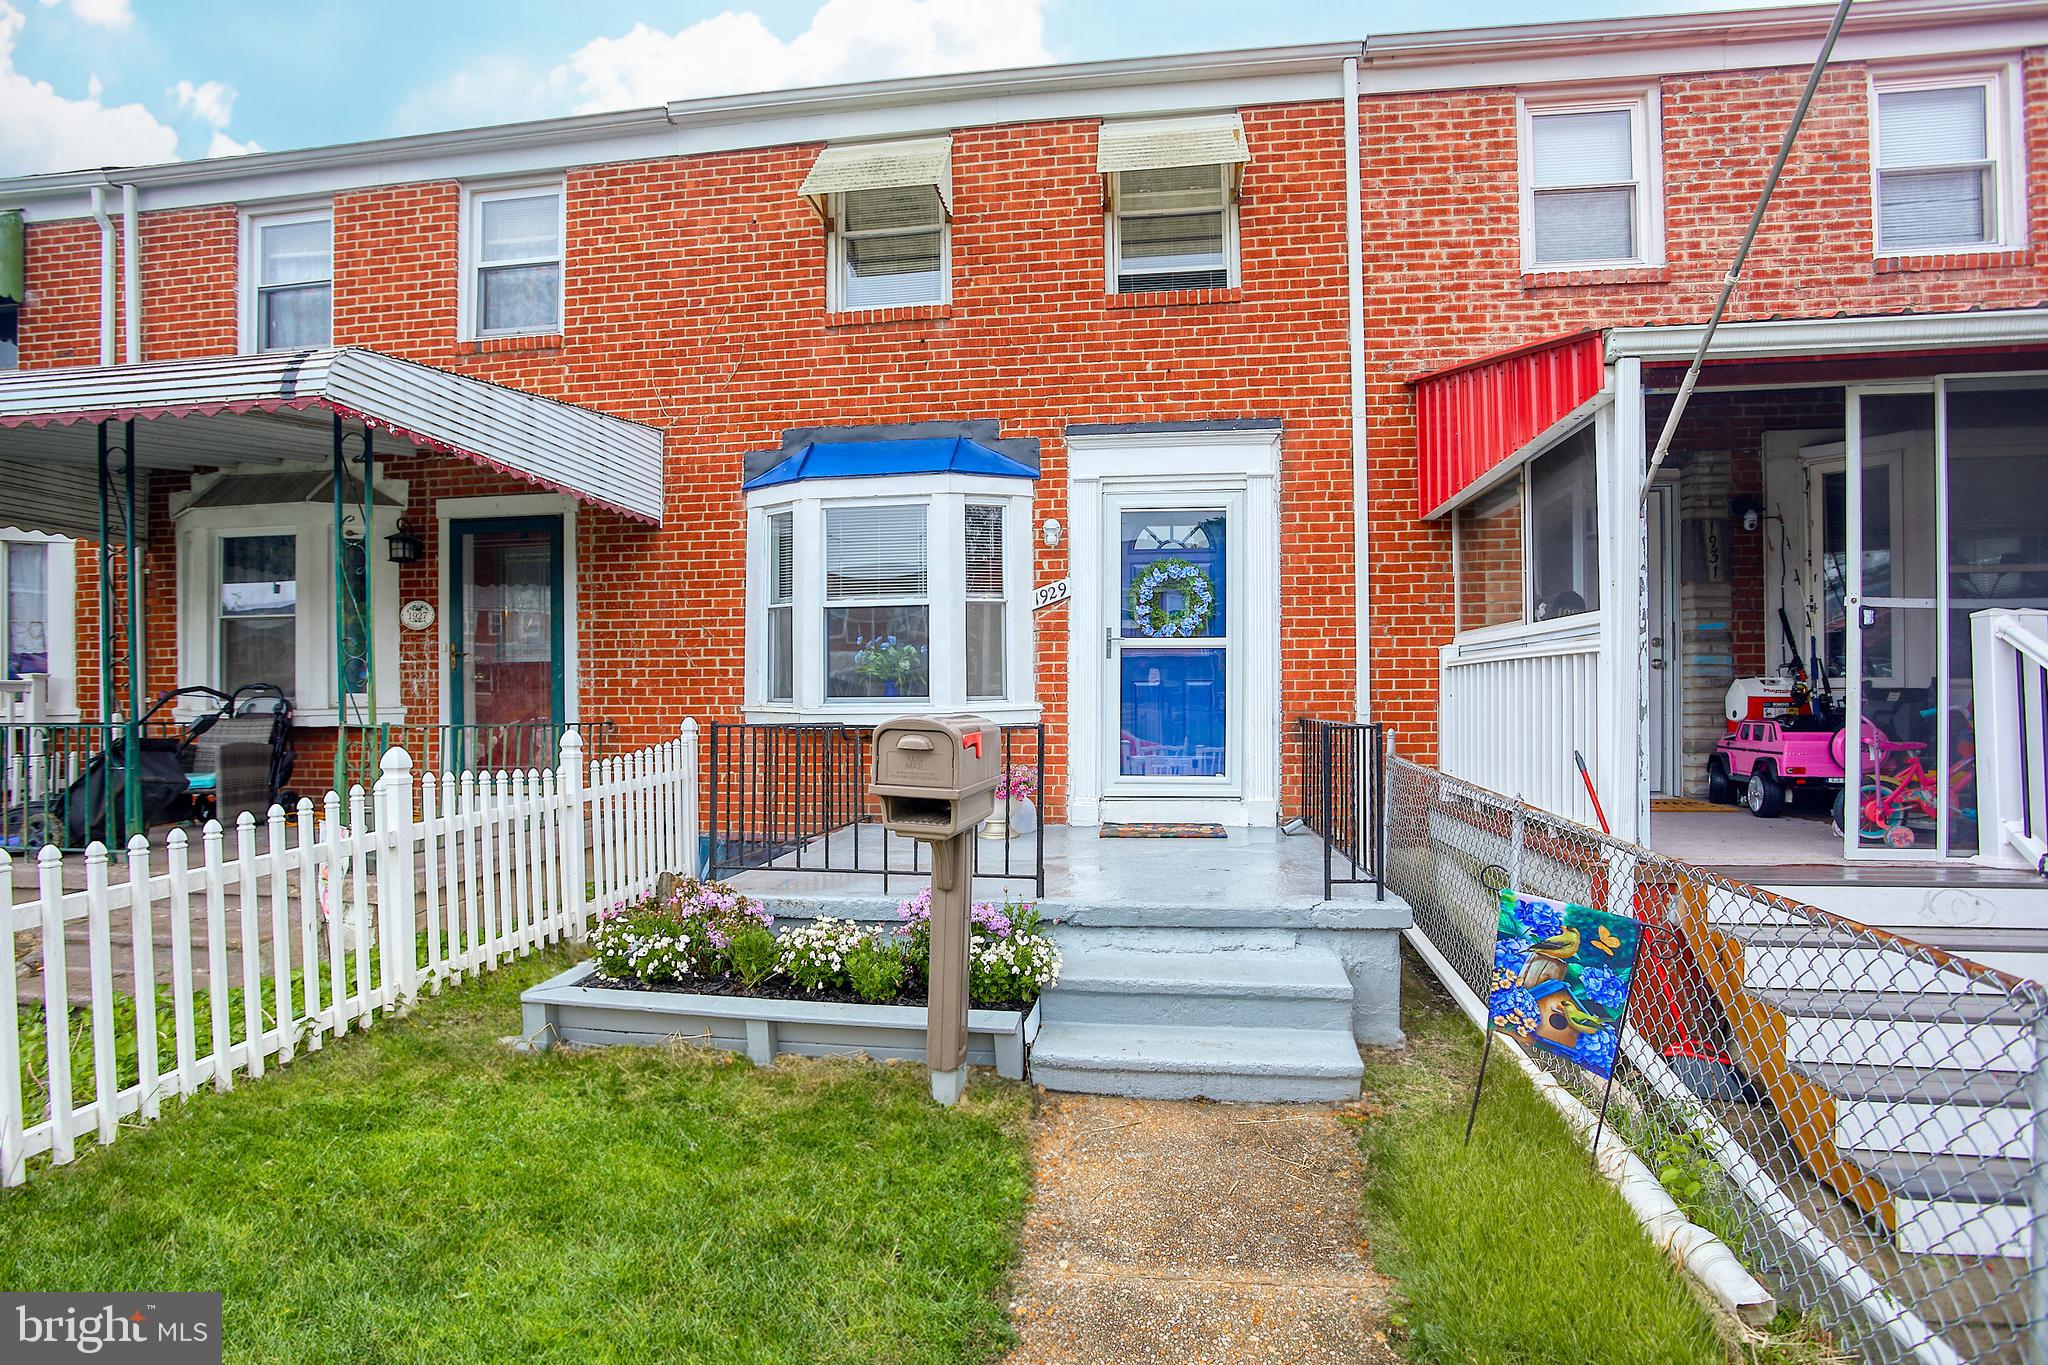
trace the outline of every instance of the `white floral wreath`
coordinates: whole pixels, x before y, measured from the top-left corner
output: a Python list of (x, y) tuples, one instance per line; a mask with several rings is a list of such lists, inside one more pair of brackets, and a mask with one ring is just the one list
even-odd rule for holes
[[(1207, 572), (1184, 558), (1172, 557), (1154, 561), (1133, 581), (1127, 597), (1131, 613), (1144, 635), (1156, 638), (1194, 637), (1207, 626), (1215, 606), (1215, 587)], [(1169, 610), (1159, 596), (1171, 587), (1181, 590), (1184, 604), (1177, 610)]]

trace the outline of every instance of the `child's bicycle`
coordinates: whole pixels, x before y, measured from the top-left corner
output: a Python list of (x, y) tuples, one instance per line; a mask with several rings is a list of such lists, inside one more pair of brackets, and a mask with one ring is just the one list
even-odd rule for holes
[[(1918, 841), (1918, 829), (1934, 826), (1938, 820), (1940, 795), (1939, 773), (1922, 762), (1923, 743), (1893, 741), (1866, 719), (1862, 733), (1866, 771), (1859, 788), (1859, 839), (1865, 843), (1883, 843), (1894, 849), (1910, 848)], [(1949, 769), (1949, 803), (1952, 816), (1974, 823), (1974, 737), (1965, 718), (1957, 735), (1958, 758)], [(1844, 819), (1843, 799), (1838, 796), (1834, 811), (1834, 825), (1839, 833)], [(1887, 772), (1887, 764), (1903, 755), (1903, 760)]]

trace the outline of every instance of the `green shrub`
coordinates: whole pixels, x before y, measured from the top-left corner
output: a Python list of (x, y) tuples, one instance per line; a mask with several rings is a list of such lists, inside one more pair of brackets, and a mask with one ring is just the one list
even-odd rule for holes
[(845, 971), (854, 991), (867, 1003), (886, 1003), (894, 1001), (901, 993), (908, 966), (903, 948), (877, 939), (871, 939), (847, 953)]
[(768, 928), (756, 926), (742, 930), (732, 937), (726, 948), (726, 954), (734, 972), (748, 989), (757, 988), (779, 968), (781, 950), (774, 935)]

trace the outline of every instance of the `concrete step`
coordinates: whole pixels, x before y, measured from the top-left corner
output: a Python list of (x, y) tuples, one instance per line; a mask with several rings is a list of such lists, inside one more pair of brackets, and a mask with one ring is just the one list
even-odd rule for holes
[(1250, 1102), (1340, 1102), (1358, 1098), (1363, 1067), (1349, 1030), (1056, 1023), (1044, 1023), (1032, 1048), (1031, 1079), (1046, 1089), (1164, 1099), (1204, 1098)]
[(2023, 1076), (2013, 1072), (1968, 1071), (1951, 1068), (1923, 1068), (1828, 1061), (1792, 1061), (1791, 1067), (1844, 1102), (1901, 1103), (2027, 1109)]
[(2007, 1158), (2024, 1161), (2032, 1154), (2031, 1111), (2021, 1107), (1979, 1106), (1960, 1104), (1860, 1100), (1837, 1102), (1833, 1137), (1838, 1146), (1866, 1151), (1884, 1151), (1901, 1155), (1946, 1155), (1984, 1159)]
[(1045, 1022), (1297, 1029), (1351, 1031), (1352, 986), (1341, 962), (1329, 951), (1296, 948), (1287, 951), (1185, 952), (1085, 949), (1064, 953), (1060, 982), (1044, 996), (1043, 1017)]
[(1844, 1146), (1840, 1152), (1893, 1193), (1896, 1220), (1895, 1243), (1900, 1251), (1920, 1255), (2025, 1258), (2031, 1241), (2023, 1187), (2028, 1162), (2020, 1158), (1879, 1151)]
[(1790, 1016), (1786, 1022), (1784, 1045), (1786, 1057), (1795, 1063), (1816, 1062), (1902, 1066), (1920, 1069), (1945, 1068), (1967, 1071), (2022, 1072), (2032, 1069), (2035, 1049), (2031, 1033), (2013, 1025), (1942, 1023), (1887, 1019), (1848, 1019)]

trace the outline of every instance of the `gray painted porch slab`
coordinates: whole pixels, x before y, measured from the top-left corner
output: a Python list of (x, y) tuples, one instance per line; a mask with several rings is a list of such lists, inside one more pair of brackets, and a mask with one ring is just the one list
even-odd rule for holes
[[(778, 1053), (818, 1056), (859, 1053), (878, 1059), (924, 1061), (926, 1012), (922, 1006), (892, 1006), (611, 989), (584, 985), (596, 966), (587, 960), (522, 993), (522, 1033), (528, 1045), (542, 1049), (558, 1041), (582, 1045), (653, 1045), (676, 1039), (748, 1054), (758, 1065), (770, 1065)], [(1038, 1009), (1025, 1012), (974, 1009), (969, 1012), (969, 1064), (994, 1067), (1004, 1078), (1023, 1079), (1027, 1049), (1037, 1030)]]

